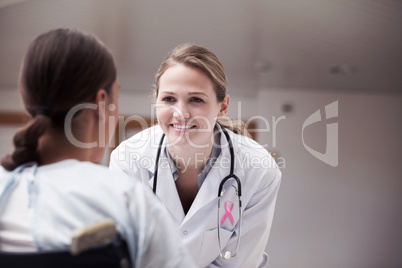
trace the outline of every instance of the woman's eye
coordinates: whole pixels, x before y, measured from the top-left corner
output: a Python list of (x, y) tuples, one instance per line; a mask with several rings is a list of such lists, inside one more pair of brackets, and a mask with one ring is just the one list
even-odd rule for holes
[(172, 97), (164, 97), (162, 100), (162, 101), (167, 102), (173, 102), (176, 100)]
[(194, 97), (190, 99), (190, 102), (201, 103), (205, 102), (200, 98)]

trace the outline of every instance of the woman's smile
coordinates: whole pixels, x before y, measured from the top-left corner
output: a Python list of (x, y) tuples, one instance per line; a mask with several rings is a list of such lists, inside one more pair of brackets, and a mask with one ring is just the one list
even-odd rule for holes
[(182, 133), (187, 132), (196, 128), (196, 125), (188, 125), (174, 124), (170, 124), (171, 128), (172, 126), (176, 132)]

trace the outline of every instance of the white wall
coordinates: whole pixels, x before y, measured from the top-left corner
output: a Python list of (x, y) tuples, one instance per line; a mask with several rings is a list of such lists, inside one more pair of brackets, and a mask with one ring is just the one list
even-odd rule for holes
[[(402, 215), (400, 207), (402, 203), (402, 170), (400, 162), (402, 151), (402, 96), (376, 96), (323, 93), (273, 89), (261, 91), (258, 100), (261, 114), (267, 117), (285, 115), (286, 119), (279, 122), (277, 126), (277, 145), (274, 149), (286, 162), (286, 167), (282, 168), (283, 176), (273, 227), (267, 249), (270, 255), (270, 268), (304, 267), (309, 268), (346, 267), (402, 267), (402, 261)], [(338, 101), (339, 118), (329, 119), (330, 123), (338, 122), (339, 132), (339, 164), (336, 168), (326, 164), (315, 158), (304, 148), (302, 140), (302, 126), (304, 121), (317, 110), (334, 101)], [(324, 153), (326, 138), (326, 123), (322, 122), (310, 126), (311, 130), (305, 129), (305, 142), (312, 147)], [(285, 103), (292, 103), (295, 110), (287, 115), (282, 112), (280, 106)], [(260, 137), (262, 142), (272, 144), (272, 132)]]
[(0, 91), (0, 111), (22, 111), (23, 109), (22, 100), (21, 102), (20, 97), (17, 90), (13, 89), (5, 88), (1, 88)]

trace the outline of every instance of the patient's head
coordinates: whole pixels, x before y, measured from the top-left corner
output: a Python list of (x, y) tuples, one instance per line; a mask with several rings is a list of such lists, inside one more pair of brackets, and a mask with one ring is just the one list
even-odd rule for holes
[(35, 39), (29, 47), (26, 54), (22, 65), (20, 77), (20, 88), (25, 106), (28, 111), (33, 117), (38, 108), (47, 108), (52, 114), (57, 115), (64, 114), (75, 105), (85, 102), (89, 102), (93, 101), (98, 90), (102, 88), (109, 93), (113, 84), (116, 79), (116, 69), (112, 56), (104, 45), (92, 35), (85, 34), (77, 30), (63, 29), (57, 29), (41, 35)]
[[(20, 92), (26, 109), (32, 118), (26, 127), (14, 136), (15, 152), (2, 159), (2, 164), (7, 170), (11, 170), (23, 163), (37, 160), (37, 148), (39, 138), (48, 130), (64, 132), (64, 124), (66, 116), (70, 110), (78, 104), (87, 103), (95, 103), (100, 89), (106, 95), (112, 98), (116, 87), (116, 68), (112, 55), (104, 45), (95, 37), (77, 30), (65, 29), (55, 29), (39, 36), (29, 45), (22, 64), (20, 74)], [(81, 113), (76, 113), (77, 117)]]

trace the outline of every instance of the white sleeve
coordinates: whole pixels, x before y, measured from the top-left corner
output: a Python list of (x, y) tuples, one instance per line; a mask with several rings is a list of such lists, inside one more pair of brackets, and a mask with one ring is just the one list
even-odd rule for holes
[[(274, 180), (267, 178), (263, 180), (257, 192), (255, 192), (244, 211), (242, 216), (241, 235), (238, 252), (236, 256), (228, 260), (224, 259), (220, 256), (211, 263), (208, 267), (266, 267), (267, 261), (263, 259), (265, 249), (268, 239), (273, 219), (276, 200), (280, 185), (281, 175), (279, 168), (277, 168)], [(223, 250), (224, 253), (227, 249), (232, 251), (236, 246), (238, 236), (235, 231)], [(272, 173), (270, 173), (270, 177), (272, 178)]]

